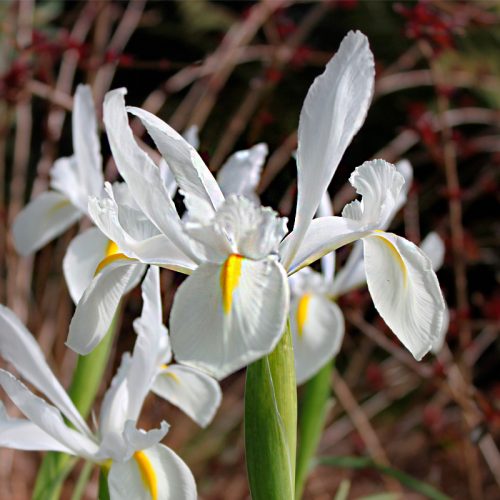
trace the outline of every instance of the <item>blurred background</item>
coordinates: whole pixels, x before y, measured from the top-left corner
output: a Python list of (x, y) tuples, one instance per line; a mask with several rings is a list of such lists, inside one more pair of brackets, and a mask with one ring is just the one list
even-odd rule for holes
[[(261, 201), (293, 219), (296, 195), (294, 151), (299, 113), (308, 88), (349, 30), (359, 29), (367, 35), (376, 58), (377, 76), (375, 96), (366, 121), (344, 157), (329, 190), (336, 213), (355, 195), (346, 182), (354, 167), (375, 156), (394, 162), (406, 157), (414, 166), (414, 181), (407, 203), (390, 229), (417, 243), (432, 229), (442, 237), (446, 246), (445, 264), (437, 274), (450, 309), (450, 325), (444, 350), (417, 363), (400, 345), (376, 313), (366, 290), (356, 291), (339, 300), (346, 317), (346, 336), (332, 382), (332, 403), (318, 453), (323, 456), (367, 457), (432, 485), (453, 499), (500, 499), (500, 433), (499, 326), (500, 312), (499, 265), (500, 63), (500, 1), (438, 1), (406, 2), (339, 0), (304, 2), (272, 0), (258, 2), (193, 0), (177, 1), (1, 1), (0, 5), (0, 302), (12, 308), (35, 334), (57, 375), (68, 386), (76, 358), (64, 345), (73, 307), (62, 274), (62, 257), (71, 238), (90, 223), (86, 220), (32, 257), (20, 258), (13, 248), (10, 227), (21, 207), (48, 187), (50, 166), (57, 157), (72, 154), (70, 112), (76, 84), (91, 83), (99, 113), (105, 91), (121, 86), (128, 87), (127, 103), (149, 109), (181, 132), (191, 125), (200, 127), (200, 152), (214, 173), (232, 152), (266, 141), (270, 150), (259, 187)], [(193, 468), (201, 499), (248, 499), (242, 428), (244, 376), (242, 371), (223, 381), (224, 400), (213, 423), (202, 431), (178, 410), (150, 395), (141, 422), (147, 427), (164, 418), (173, 425), (165, 441)], [(315, 467), (306, 486), (305, 499), (333, 499), (340, 485), (350, 486), (348, 499), (385, 493), (375, 498), (425, 498), (403, 483), (369, 467), (356, 469), (345, 462), (342, 467)], [(0, 499), (29, 499), (41, 454), (10, 451), (0, 450)], [(102, 390), (106, 388), (122, 352), (131, 348), (135, 337), (130, 325), (141, 309), (140, 289), (127, 296), (120, 333)], [(163, 270), (166, 317), (180, 276)], [(108, 181), (118, 178), (104, 135), (102, 143)], [(70, 498), (80, 470), (78, 465), (66, 483), (63, 498)], [(96, 498), (98, 481), (94, 473), (83, 498)], [(351, 249), (343, 248), (336, 260), (341, 265)]]

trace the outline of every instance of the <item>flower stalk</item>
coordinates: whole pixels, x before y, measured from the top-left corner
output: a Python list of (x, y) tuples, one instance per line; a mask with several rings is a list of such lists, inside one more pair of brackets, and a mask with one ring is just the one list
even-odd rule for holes
[(330, 383), (334, 364), (330, 361), (321, 368), (321, 370), (305, 384), (303, 397), (299, 409), (299, 416), (298, 431), (299, 445), (297, 455), (295, 489), (295, 499), (300, 500), (309, 471), (320, 440), (326, 417), (330, 395)]
[(272, 500), (293, 499), (295, 487), (296, 431), (297, 417), (297, 400), (293, 348), (289, 323), (287, 323), (284, 334), (272, 353), (249, 366), (247, 372), (245, 395), (245, 445), (248, 477), (253, 500)]

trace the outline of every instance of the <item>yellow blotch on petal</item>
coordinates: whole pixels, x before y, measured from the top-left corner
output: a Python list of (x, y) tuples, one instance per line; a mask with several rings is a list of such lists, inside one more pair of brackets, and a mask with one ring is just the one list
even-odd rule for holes
[(228, 315), (231, 310), (233, 298), (233, 294), (237, 287), (238, 286), (241, 275), (242, 264), (244, 257), (238, 254), (231, 254), (223, 264), (220, 276), (220, 284), (222, 292), (222, 301), (224, 313)]
[(403, 274), (403, 283), (406, 287), (407, 279), (407, 270), (406, 265), (403, 259), (400, 254), (397, 250), (392, 242), (385, 238), (380, 236), (374, 236), (381, 240), (390, 251), (393, 256), (398, 264)]
[(307, 319), (309, 303), (311, 298), (311, 294), (307, 293), (300, 298), (298, 304), (296, 314), (296, 319), (299, 338), (303, 335), (303, 331), (305, 323)]
[(118, 245), (113, 241), (110, 240), (107, 245), (105, 253), (105, 258), (100, 262), (96, 268), (94, 275), (95, 276), (103, 269), (110, 264), (118, 260), (135, 260), (128, 257), (124, 254), (120, 252)]
[(151, 462), (145, 452), (141, 451), (134, 452), (134, 458), (138, 465), (142, 481), (150, 493), (152, 500), (157, 500), (158, 496), (158, 487), (156, 475), (155, 471)]

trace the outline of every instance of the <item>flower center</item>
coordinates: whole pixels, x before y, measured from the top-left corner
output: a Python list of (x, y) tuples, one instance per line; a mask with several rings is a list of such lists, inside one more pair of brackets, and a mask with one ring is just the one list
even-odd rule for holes
[(116, 261), (121, 259), (128, 260), (135, 260), (128, 257), (124, 254), (120, 252), (118, 245), (114, 241), (110, 240), (109, 241), (106, 248), (105, 255), (104, 259), (100, 261), (96, 268), (94, 275), (95, 276), (103, 269), (110, 264)]

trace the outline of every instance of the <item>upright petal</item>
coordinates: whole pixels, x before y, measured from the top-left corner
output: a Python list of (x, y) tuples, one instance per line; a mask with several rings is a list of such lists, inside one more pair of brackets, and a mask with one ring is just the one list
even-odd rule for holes
[(154, 393), (178, 407), (199, 425), (205, 427), (211, 422), (220, 403), (222, 398), (222, 393), (219, 384), (213, 378), (197, 369), (177, 364), (165, 366), (158, 374), (154, 382), (152, 389)]
[(292, 302), (290, 316), (294, 349), (297, 384), (302, 384), (318, 372), (327, 362), (332, 360), (340, 350), (345, 330), (343, 315), (339, 307), (323, 294), (307, 293), (295, 298)]
[(429, 257), (432, 263), (432, 266), (435, 271), (439, 270), (443, 264), (444, 260), (445, 252), (445, 246), (443, 241), (439, 235), (435, 232), (430, 232), (422, 241), (420, 245), (421, 250)]
[(401, 190), (404, 184), (404, 178), (397, 170), (395, 166), (383, 160), (374, 160), (365, 162), (354, 170), (349, 180), (358, 194), (362, 196), (362, 201), (355, 200), (344, 207), (342, 216), (355, 220), (362, 224), (367, 228), (374, 229), (385, 228), (392, 219), (400, 199)]
[(224, 202), (224, 197), (215, 179), (194, 147), (189, 144), (184, 138), (166, 123), (151, 113), (136, 107), (127, 107), (128, 111), (138, 117), (146, 128), (164, 158), (173, 172), (180, 189), (194, 194), (208, 202), (216, 210)]
[(196, 259), (191, 249), (189, 241), (182, 230), (180, 219), (172, 199), (167, 190), (160, 168), (156, 166), (149, 156), (138, 146), (129, 127), (124, 98), (126, 89), (119, 89), (106, 93), (104, 105), (104, 120), (110, 145), (118, 170), (127, 183), (133, 197), (141, 209), (151, 222), (190, 258)]
[(171, 338), (173, 351), (178, 361), (197, 367), (210, 373), (220, 379), (241, 368), (247, 364), (271, 352), (283, 333), (288, 309), (288, 285), (285, 273), (281, 265), (271, 259), (256, 261), (233, 255), (222, 265), (203, 263), (179, 288), (175, 296), (171, 316)]
[(226, 197), (232, 194), (240, 195), (252, 200), (256, 200), (256, 189), (259, 182), (265, 160), (268, 153), (268, 148), (266, 144), (260, 143), (247, 150), (238, 151), (228, 158), (217, 174), (217, 180), (221, 190)]
[(45, 395), (57, 406), (76, 428), (85, 434), (92, 435), (85, 422), (65, 391), (49, 367), (37, 342), (15, 314), (5, 306), (0, 305), (0, 355), (7, 361), (13, 364), (19, 373)]
[[(88, 193), (84, 184), (80, 177), (77, 160), (74, 156), (60, 158), (55, 161), (50, 171), (50, 175), (51, 179), (50, 184), (51, 188), (65, 195), (72, 205), (80, 210), (82, 214), (87, 214), (87, 207)], [(99, 188), (102, 189), (102, 183)]]
[(130, 459), (125, 462), (113, 461), (108, 478), (108, 483), (111, 500), (196, 500), (197, 494), (195, 481), (189, 468), (174, 452), (165, 446), (158, 444), (146, 450), (138, 452)]
[(48, 404), (42, 399), (36, 396), (28, 390), (26, 386), (20, 382), (12, 375), (4, 370), (0, 370), (0, 385), (5, 391), (9, 397), (19, 409), (27, 418), (53, 438), (58, 441), (68, 450), (73, 454), (91, 460), (98, 449), (97, 444), (88, 437), (75, 430), (68, 427), (64, 422), (60, 413), (55, 407)]
[(102, 170), (102, 158), (100, 152), (100, 145), (97, 120), (90, 86), (86, 85), (78, 85), (74, 99), (74, 107), (72, 115), (72, 122), (73, 144), (75, 158), (78, 166), (79, 180), (87, 195), (91, 195), (98, 196), (103, 188), (104, 181)]
[(387, 324), (407, 349), (419, 360), (430, 350), (440, 335), (446, 306), (440, 290), (438, 281), (429, 258), (414, 244), (393, 234), (380, 232), (375, 232), (370, 236), (363, 239), (367, 282), (375, 307)]
[[(335, 265), (336, 259), (335, 252), (329, 252), (321, 258), (321, 267), (324, 278), (329, 281), (333, 280), (335, 273)], [(321, 199), (316, 215), (318, 217), (324, 217), (333, 216), (333, 208), (331, 199), (328, 191), (325, 191)]]
[(361, 32), (350, 32), (343, 40), (336, 54), (327, 65), (323, 74), (316, 78), (309, 90), (302, 109), (299, 122), (297, 159), (298, 169), (298, 196), (296, 218), (293, 237), (284, 260), (285, 268), (289, 267), (326, 190), (346, 149), (364, 121), (372, 97), (374, 85), (374, 60), (366, 37)]
[(79, 220), (82, 215), (79, 209), (75, 208), (70, 202), (67, 197), (54, 191), (50, 191), (41, 194), (27, 205), (17, 216), (14, 222), (13, 229), (14, 244), (18, 252), (23, 255), (28, 255), (38, 250), (61, 234)]
[(110, 327), (121, 299), (129, 287), (130, 281), (134, 279), (136, 267), (142, 265), (136, 262), (122, 259), (114, 262), (103, 268), (95, 277), (78, 303), (73, 317), (70, 324), (68, 337), (66, 345), (78, 353), (84, 355), (92, 351), (102, 339)]

